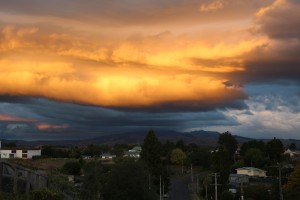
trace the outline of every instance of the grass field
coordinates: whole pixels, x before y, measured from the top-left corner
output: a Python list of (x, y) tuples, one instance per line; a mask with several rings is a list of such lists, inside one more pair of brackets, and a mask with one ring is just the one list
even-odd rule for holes
[(27, 168), (38, 170), (42, 170), (49, 171), (57, 169), (59, 169), (67, 162), (71, 161), (75, 161), (78, 159), (64, 158), (45, 158), (41, 159), (35, 159), (37, 160), (29, 159), (26, 160), (22, 159), (14, 159), (10, 160), (10, 161)]

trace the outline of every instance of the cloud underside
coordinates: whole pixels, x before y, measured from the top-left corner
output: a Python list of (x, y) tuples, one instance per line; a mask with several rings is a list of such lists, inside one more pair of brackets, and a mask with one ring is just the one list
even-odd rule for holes
[[(10, 103), (27, 107), (32, 104), (32, 97), (53, 100), (60, 102), (78, 104), (80, 111), (86, 105), (90, 113), (93, 109), (100, 109), (99, 113), (116, 114), (110, 119), (116, 119), (116, 116), (134, 111), (135, 119), (141, 117), (146, 113), (152, 115), (173, 112), (210, 112), (231, 109), (245, 110), (250, 109), (247, 100), (254, 98), (244, 89), (250, 84), (278, 84), (282, 82), (299, 85), (300, 69), (300, 30), (299, 17), (300, 3), (296, 0), (237, 1), (233, 0), (195, 1), (141, 1), (111, 2), (91, 1), (87, 4), (81, 0), (70, 1), (40, 2), (29, 0), (25, 7), (13, 0), (0, 2), (0, 100), (3, 104)], [(0, 122), (11, 124), (8, 130), (22, 129), (46, 132), (51, 131), (56, 132), (73, 129), (74, 120), (62, 122), (52, 120), (36, 115), (37, 109), (33, 112), (26, 112), (28, 116), (0, 110)], [(124, 116), (119, 125), (143, 123), (147, 125), (160, 124), (156, 119), (147, 124), (147, 118), (141, 122), (133, 121), (126, 121)], [(162, 126), (172, 124), (167, 119)], [(184, 118), (171, 121), (178, 123)], [(234, 124), (234, 120), (230, 120), (229, 125)], [(180, 128), (188, 128), (186, 124)], [(108, 113), (102, 109), (109, 109)]]

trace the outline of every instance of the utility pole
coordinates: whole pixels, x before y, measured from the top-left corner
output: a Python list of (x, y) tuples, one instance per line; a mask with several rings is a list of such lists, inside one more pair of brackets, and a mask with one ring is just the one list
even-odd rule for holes
[(163, 180), (162, 191), (162, 195), (164, 195), (165, 194), (164, 189), (164, 178)]
[(196, 178), (197, 176), (197, 189), (196, 187), (197, 194), (198, 196), (199, 190), (199, 176), (198, 178), (199, 174), (197, 174)]
[(282, 182), (281, 178), (282, 180), (281, 175), (281, 165), (282, 164), (278, 163), (278, 166), (271, 166), (274, 167), (278, 167), (278, 174), (279, 172), (278, 179), (279, 193), (280, 200), (283, 200), (282, 186)]
[(244, 200), (244, 195), (243, 184), (243, 180), (241, 183), (241, 200)]
[(181, 162), (182, 170), (182, 175), (183, 173), (183, 159)]
[(206, 200), (208, 200), (208, 194), (207, 187), (207, 183), (205, 186), (206, 198)]
[(151, 189), (151, 174), (149, 172), (149, 192)]
[(161, 183), (161, 174), (160, 176), (160, 200), (162, 200), (162, 196)]
[(279, 186), (280, 200), (283, 200), (282, 188), (282, 184), (281, 180), (282, 182), (281, 177), (281, 167), (279, 163), (278, 167), (279, 171)]
[(193, 182), (193, 172), (192, 163), (191, 166), (191, 182)]
[(217, 181), (217, 173), (214, 174), (215, 184), (215, 200), (218, 200), (217, 195), (218, 190), (217, 189), (217, 184), (218, 186)]

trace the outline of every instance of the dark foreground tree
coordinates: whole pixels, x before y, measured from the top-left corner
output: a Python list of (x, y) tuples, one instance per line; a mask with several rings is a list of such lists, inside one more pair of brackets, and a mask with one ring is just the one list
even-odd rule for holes
[(260, 167), (262, 166), (264, 162), (263, 161), (263, 154), (259, 149), (255, 148), (250, 148), (246, 151), (244, 160), (246, 165), (249, 166), (256, 167)]
[(161, 146), (153, 130), (151, 129), (146, 136), (144, 140), (144, 142), (142, 146), (141, 159), (144, 160), (150, 169), (151, 172), (155, 170), (160, 163), (160, 146)]
[(34, 200), (63, 200), (64, 198), (64, 196), (60, 193), (56, 192), (58, 191), (51, 190), (47, 188), (44, 188), (44, 189), (32, 191), (31, 194), (31, 199)]
[(68, 161), (70, 162), (66, 162), (63, 166), (62, 169), (63, 173), (70, 175), (80, 175), (81, 168), (81, 164), (77, 161)]
[(237, 151), (238, 143), (235, 138), (231, 135), (231, 133), (227, 131), (227, 132), (220, 134), (218, 141), (218, 143), (219, 145), (224, 147), (230, 156), (233, 158), (233, 154), (234, 156), (236, 149)]
[(275, 138), (273, 140), (269, 141), (266, 145), (266, 151), (270, 159), (275, 162), (279, 162), (281, 158), (281, 156), (284, 151), (284, 147), (281, 141), (282, 140), (279, 140)]
[(92, 199), (90, 200), (96, 199), (101, 195), (101, 191), (105, 182), (106, 182), (106, 177), (109, 170), (109, 166), (105, 165), (102, 165), (101, 162), (93, 161), (86, 163), (83, 168), (83, 172), (84, 176), (82, 192), (81, 194), (82, 198), (87, 200)]
[(298, 163), (294, 169), (294, 170), (291, 174), (288, 179), (288, 183), (284, 186), (285, 199), (290, 200), (300, 199), (300, 163)]
[(226, 149), (222, 147), (218, 147), (220, 148), (212, 154), (213, 168), (214, 172), (216, 172), (220, 173), (220, 181), (223, 186), (225, 186), (228, 182), (229, 175), (230, 173), (231, 161), (231, 157)]
[(105, 200), (148, 200), (157, 199), (153, 185), (149, 185), (149, 173), (145, 170), (145, 166), (139, 162), (135, 162), (134, 160), (125, 160), (114, 168), (108, 175), (107, 180), (103, 187), (103, 196)]
[(141, 160), (145, 162), (148, 168), (151, 175), (151, 180), (155, 185), (158, 192), (160, 183), (160, 178), (163, 180), (165, 191), (168, 192), (169, 183), (170, 183), (169, 179), (169, 175), (167, 169), (167, 167), (161, 158), (162, 158), (161, 147), (161, 145), (153, 130), (151, 128), (145, 138), (142, 146), (141, 159)]
[(247, 142), (245, 142), (243, 143), (240, 150), (240, 154), (243, 156), (244, 156), (247, 150), (251, 148), (255, 148), (260, 150), (264, 155), (265, 151), (265, 143), (261, 140), (257, 141), (259, 140), (251, 140)]
[[(246, 199), (262, 200), (266, 200), (270, 199), (270, 195), (268, 191), (270, 191), (270, 187), (263, 185), (253, 185), (244, 188), (244, 195)], [(274, 200), (276, 200), (275, 198)]]

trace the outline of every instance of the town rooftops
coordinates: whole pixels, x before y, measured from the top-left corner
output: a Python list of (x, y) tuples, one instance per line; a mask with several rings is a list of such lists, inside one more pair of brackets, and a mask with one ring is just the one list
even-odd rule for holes
[(235, 170), (245, 170), (258, 171), (262, 171), (267, 172), (264, 170), (253, 167), (241, 167), (243, 168), (238, 168)]

